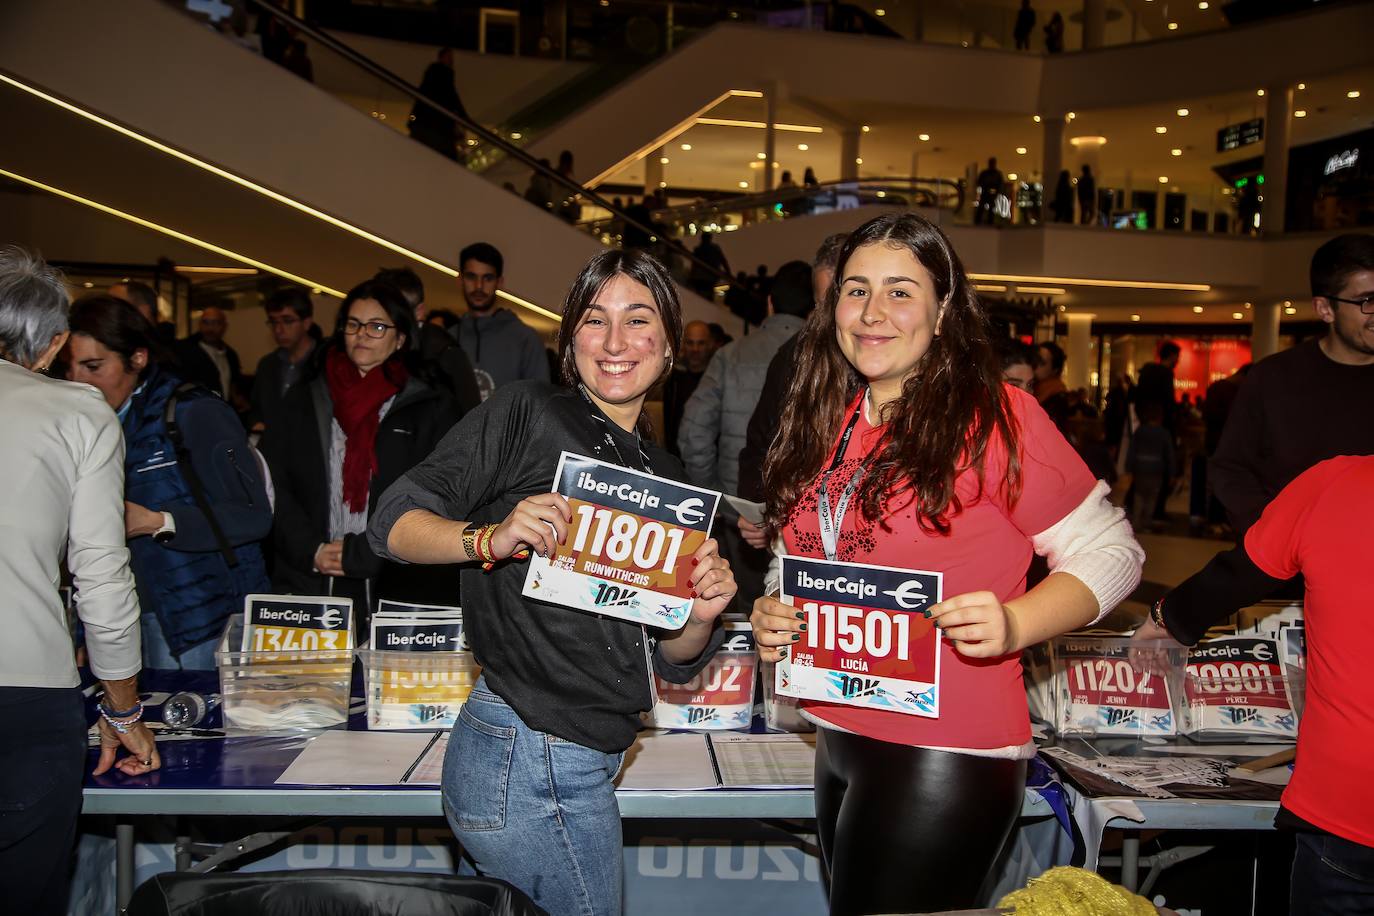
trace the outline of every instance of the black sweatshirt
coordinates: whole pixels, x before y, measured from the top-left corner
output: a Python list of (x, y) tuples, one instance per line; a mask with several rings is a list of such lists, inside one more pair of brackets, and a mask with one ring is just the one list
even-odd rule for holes
[(1351, 366), (1338, 363), (1326, 356), (1314, 339), (1258, 362), (1245, 378), (1225, 426), (1219, 447), (1209, 466), (1209, 478), (1238, 535), (1257, 522), (1265, 506), (1294, 478), (1319, 462), (1340, 455), (1374, 455), (1374, 429), (1369, 405), (1374, 402), (1374, 366)]
[[(536, 601), (521, 596), (528, 563), (511, 559), (485, 572), (476, 563), (464, 567), (461, 578), (465, 625), (471, 647), (492, 691), (506, 701), (529, 727), (609, 754), (628, 748), (639, 726), (639, 713), (650, 708), (651, 698), (640, 625)], [(622, 455), (633, 463), (639, 447), (636, 436), (608, 420), (603, 426), (592, 418), (594, 408), (577, 393), (544, 382), (526, 381), (504, 384), (449, 432), (430, 456), (385, 491), (373, 515), (368, 534), (377, 554), (395, 559), (386, 549), (389, 532), (399, 517), (416, 507), (477, 525), (502, 522), (523, 498), (552, 491), (559, 454), (565, 450), (621, 465), (620, 457), (604, 440), (602, 430), (610, 431)], [(717, 626), (700, 658), (686, 665), (675, 665), (654, 651), (654, 667), (668, 681), (683, 684), (701, 670), (722, 642), (723, 630)], [(645, 439), (642, 444), (654, 474), (684, 482), (682, 463)]]

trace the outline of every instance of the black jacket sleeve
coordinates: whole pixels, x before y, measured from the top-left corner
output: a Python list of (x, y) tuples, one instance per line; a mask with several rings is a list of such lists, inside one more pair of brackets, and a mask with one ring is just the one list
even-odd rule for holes
[(764, 460), (780, 425), (783, 406), (792, 380), (797, 339), (795, 334), (781, 346), (770, 362), (760, 396), (747, 428), (745, 445), (739, 454), (739, 476), (738, 489), (741, 497), (753, 501), (764, 501), (762, 471)]
[(1260, 465), (1265, 459), (1266, 447), (1261, 370), (1257, 366), (1241, 384), (1233, 407), (1222, 432), (1219, 446), (1209, 465), (1209, 480), (1218, 499), (1226, 510), (1231, 524), (1238, 534), (1242, 534), (1257, 522), (1265, 507), (1274, 494), (1267, 490), (1259, 471)]
[(307, 575), (313, 570), (315, 553), (324, 538), (306, 506), (304, 495), (307, 491), (306, 483), (296, 478), (295, 471), (300, 466), (303, 473), (317, 474), (322, 480), (327, 474), (327, 468), (317, 458), (321, 453), (313, 412), (307, 409), (310, 385), (306, 383), (295, 387), (288, 395), (282, 422), (267, 429), (260, 445), (273, 477), (276, 495), (274, 537), (277, 561)]
[(1185, 645), (1192, 645), (1200, 640), (1208, 628), (1241, 609), (1262, 600), (1282, 586), (1285, 580), (1273, 578), (1259, 569), (1249, 557), (1243, 545), (1217, 555), (1201, 570), (1172, 590), (1163, 600), (1162, 611), (1166, 627), (1173, 637)]
[[(212, 512), (229, 542), (235, 546), (265, 539), (272, 527), (272, 514), (258, 457), (249, 444), (243, 427), (230, 406), (217, 398), (201, 397), (178, 404), (177, 418), (195, 473), (199, 476)], [(218, 546), (205, 513), (195, 504), (168, 508), (176, 524), (176, 533), (167, 546), (177, 550), (199, 552), (216, 550)]]

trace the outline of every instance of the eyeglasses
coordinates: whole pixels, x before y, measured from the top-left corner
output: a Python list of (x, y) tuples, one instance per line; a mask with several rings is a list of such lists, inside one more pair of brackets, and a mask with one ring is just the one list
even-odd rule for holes
[(286, 316), (284, 317), (267, 319), (265, 323), (269, 328), (285, 327), (289, 327), (294, 325), (300, 323), (301, 319), (294, 316)]
[(1334, 296), (1326, 296), (1330, 301), (1337, 302), (1343, 302), (1357, 306), (1362, 314), (1369, 315), (1374, 315), (1374, 294), (1370, 294), (1357, 299), (1351, 299)]
[(393, 330), (396, 326), (377, 321), (361, 322), (352, 318), (345, 320), (343, 329), (345, 334), (351, 336), (358, 334), (361, 330), (365, 330), (368, 337), (375, 339), (380, 339), (385, 337), (388, 331)]

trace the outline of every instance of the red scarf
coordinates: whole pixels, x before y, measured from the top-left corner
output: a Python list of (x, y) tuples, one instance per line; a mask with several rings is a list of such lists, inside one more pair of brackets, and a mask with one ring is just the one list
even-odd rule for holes
[(370, 485), (377, 467), (375, 444), (382, 405), (403, 388), (409, 376), (405, 367), (399, 360), (389, 360), (364, 376), (341, 350), (333, 349), (326, 357), (326, 379), (333, 404), (333, 415), (345, 435), (345, 451), (342, 472), (343, 502), (352, 513), (364, 512), (368, 506)]

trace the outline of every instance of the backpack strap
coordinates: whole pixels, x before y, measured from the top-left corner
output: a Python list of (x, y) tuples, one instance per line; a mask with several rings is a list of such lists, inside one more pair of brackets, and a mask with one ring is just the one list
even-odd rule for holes
[(188, 484), (195, 502), (206, 518), (220, 553), (229, 567), (234, 569), (238, 564), (237, 557), (214, 513), (189, 451), (185, 445), (184, 438), (176, 419), (176, 410), (182, 396), (197, 389), (198, 385), (192, 382), (182, 382), (167, 400), (164, 412), (164, 423), (168, 436), (174, 447), (180, 468)]

